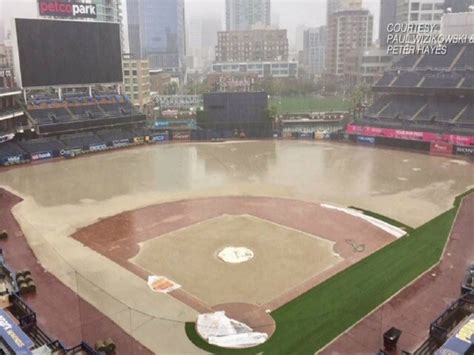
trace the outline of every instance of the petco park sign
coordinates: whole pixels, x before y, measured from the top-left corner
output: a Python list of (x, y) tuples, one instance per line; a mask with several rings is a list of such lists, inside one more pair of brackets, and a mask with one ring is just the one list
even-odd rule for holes
[(39, 12), (41, 16), (52, 16), (56, 17), (77, 18), (95, 18), (97, 17), (95, 4), (86, 4), (75, 2), (71, 2), (49, 1), (39, 0)]

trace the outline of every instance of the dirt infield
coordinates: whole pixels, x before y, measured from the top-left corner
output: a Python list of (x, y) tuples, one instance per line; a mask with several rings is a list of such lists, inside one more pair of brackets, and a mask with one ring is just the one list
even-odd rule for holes
[[(170, 294), (199, 311), (208, 310), (217, 304), (237, 302), (259, 304), (263, 310), (277, 308), (338, 272), (369, 255), (394, 240), (393, 236), (363, 220), (339, 211), (325, 208), (313, 203), (274, 198), (254, 197), (223, 197), (189, 200), (166, 203), (119, 214), (102, 220), (75, 233), (74, 238), (145, 279), (151, 271), (164, 274), (185, 287)], [(212, 251), (232, 241), (249, 243), (257, 250), (256, 259), (242, 265), (231, 265), (230, 269), (243, 266), (251, 277), (256, 277), (257, 284), (250, 281), (248, 289), (244, 291), (235, 287), (235, 283), (246, 283), (245, 278), (241, 274), (220, 270), (230, 267), (215, 259)], [(247, 238), (227, 236), (218, 233), (213, 237), (218, 242), (206, 243), (206, 229), (210, 241), (217, 228), (214, 222), (223, 215), (234, 216), (252, 215), (244, 224), (231, 225), (231, 230), (248, 233)], [(327, 259), (326, 253), (321, 254), (320, 245), (312, 244), (318, 240), (309, 236), (318, 236), (334, 243), (334, 251), (343, 259), (336, 263), (320, 264), (317, 255)], [(290, 275), (277, 270), (288, 266), (295, 274), (298, 267), (304, 271), (292, 283), (285, 282)], [(256, 298), (248, 294), (249, 289), (258, 295), (258, 282), (271, 286), (271, 292)], [(289, 232), (285, 238), (277, 234), (273, 241), (267, 229), (276, 226)], [(202, 279), (207, 274), (211, 281), (217, 282), (217, 287), (206, 292), (200, 283), (207, 284)], [(139, 244), (144, 245), (148, 244), (151, 249), (142, 261)], [(253, 261), (258, 261), (258, 253), (271, 253), (256, 267), (252, 266)], [(263, 231), (269, 239), (258, 247), (259, 231)], [(259, 219), (265, 221), (265, 229), (260, 225), (252, 226), (250, 222)], [(305, 254), (306, 250), (312, 248), (316, 254)], [(295, 262), (294, 266), (286, 265), (287, 261)], [(221, 289), (224, 297), (215, 293)], [(232, 217), (224, 225), (233, 223)], [(305, 233), (303, 239), (296, 233)], [(271, 256), (278, 256), (274, 261)], [(285, 260), (284, 255), (291, 256)], [(275, 229), (272, 233), (278, 234)]]
[(463, 200), (456, 219), (441, 263), (420, 278), (392, 299), (340, 337), (320, 353), (327, 354), (368, 353), (373, 354), (383, 347), (382, 334), (393, 326), (403, 331), (398, 344), (397, 354), (404, 350), (413, 352), (428, 338), (430, 324), (453, 302), (460, 297), (460, 285), (466, 269), (474, 260), (474, 222), (472, 218), (474, 214), (474, 194), (470, 194)]
[(65, 346), (75, 346), (84, 340), (93, 346), (96, 341), (101, 339), (112, 338), (117, 345), (117, 354), (153, 354), (98, 310), (82, 299), (75, 293), (58, 280), (54, 275), (45, 271), (38, 262), (27, 242), (20, 227), (11, 213), (11, 208), (21, 201), (21, 199), (0, 188), (0, 229), (5, 229), (9, 234), (8, 240), (0, 242), (0, 245), (4, 252), (7, 264), (15, 270), (27, 269), (31, 271), (34, 280), (38, 287), (36, 295), (28, 295), (25, 299), (27, 303), (37, 314), (37, 320), (40, 327), (54, 340), (59, 339)]

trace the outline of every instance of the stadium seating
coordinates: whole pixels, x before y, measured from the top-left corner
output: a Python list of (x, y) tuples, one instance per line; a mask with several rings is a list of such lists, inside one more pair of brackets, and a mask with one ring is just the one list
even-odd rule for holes
[(376, 86), (382, 87), (385, 86), (389, 86), (390, 84), (397, 75), (397, 73), (395, 72), (391, 72), (391, 71), (389, 72), (385, 72), (383, 76), (375, 85)]
[(134, 136), (131, 132), (121, 129), (109, 129), (107, 130), (102, 130), (97, 132), (97, 136), (99, 137), (105, 142), (109, 143), (117, 140), (130, 139), (134, 137)]
[(383, 95), (383, 96), (379, 98), (367, 109), (366, 114), (366, 115), (371, 116), (375, 115), (381, 110), (389, 103), (391, 102), (393, 98), (389, 95)]
[(22, 155), (27, 153), (19, 146), (16, 143), (12, 142), (6, 142), (1, 144), (0, 145), (0, 158), (6, 158), (11, 156)]
[(154, 132), (146, 128), (135, 128), (131, 130), (130, 131), (134, 137), (141, 137), (150, 136), (154, 134)]
[(424, 79), (420, 87), (443, 88), (456, 88), (463, 78), (463, 75), (458, 73), (447, 73), (444, 72), (440, 73), (433, 73), (425, 74)]
[(419, 59), (420, 57), (420, 55), (411, 55), (409, 56), (405, 56), (401, 58), (398, 62), (394, 63), (393, 67), (396, 68), (404, 69), (408, 69), (412, 68)]
[(132, 105), (128, 104), (130, 103), (114, 103), (100, 104), (100, 106), (107, 114), (112, 115), (118, 115), (116, 114), (123, 115), (129, 115), (133, 113), (134, 111)]
[(66, 135), (61, 136), (60, 139), (67, 147), (72, 148), (79, 148), (88, 147), (91, 145), (102, 144), (106, 143), (104, 141), (92, 132), (84, 132), (86, 133), (81, 133)]
[(423, 77), (423, 73), (414, 72), (406, 71), (408, 72), (403, 72), (399, 74), (397, 79), (396, 80), (392, 85), (394, 87), (416, 87)]
[(458, 119), (458, 120), (455, 122), (459, 124), (463, 127), (474, 127), (474, 104), (470, 103), (466, 110), (464, 112)]
[(449, 45), (447, 55), (418, 55), (405, 56), (393, 65), (373, 87), (373, 91), (377, 99), (373, 103), (362, 116), (356, 119), (356, 123), (368, 126), (393, 128), (460, 135), (474, 136), (474, 105), (473, 101), (474, 93), (474, 44), (464, 44), (462, 45)]
[(461, 111), (465, 107), (467, 103), (463, 101), (459, 102), (453, 101), (455, 102), (450, 101), (442, 100), (444, 101), (439, 100), (429, 102), (426, 106), (415, 119), (418, 121), (442, 121), (447, 122), (453, 120)]
[(379, 114), (383, 118), (390, 118), (411, 119), (426, 103), (426, 98), (422, 96), (395, 96), (388, 106)]
[(454, 67), (454, 69), (458, 70), (469, 69), (474, 69), (474, 60), (473, 62), (474, 54), (474, 44), (472, 44), (467, 46), (466, 45), (466, 49), (457, 62)]
[(103, 114), (98, 105), (94, 104), (93, 105), (75, 106), (69, 106), (70, 111), (71, 111), (76, 118), (77, 119), (92, 119), (99, 118), (103, 116)]
[(35, 110), (30, 110), (29, 112), (32, 117), (40, 124), (50, 124), (58, 122), (63, 122), (67, 121), (71, 119), (70, 115), (65, 108), (61, 107), (62, 108), (50, 108)]
[(472, 74), (466, 74), (464, 78), (464, 80), (461, 86), (463, 88), (465, 88), (474, 89), (474, 73)]
[(417, 70), (424, 69), (449, 69), (455, 59), (463, 47), (455, 45), (448, 47), (445, 55), (424, 55), (418, 64), (416, 68)]
[(25, 151), (31, 154), (48, 151), (58, 151), (67, 147), (61, 142), (57, 139), (53, 138), (37, 138), (39, 139), (34, 139), (26, 141), (21, 141), (17, 144)]

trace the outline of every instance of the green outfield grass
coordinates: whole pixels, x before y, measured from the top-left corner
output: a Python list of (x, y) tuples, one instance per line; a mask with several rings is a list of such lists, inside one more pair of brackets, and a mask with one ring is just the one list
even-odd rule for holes
[(350, 101), (345, 101), (338, 97), (322, 97), (300, 96), (289, 97), (282, 96), (284, 97), (271, 97), (269, 103), (269, 107), (276, 106), (278, 114), (313, 111), (313, 112), (340, 111), (348, 110), (351, 105)]
[[(255, 354), (261, 352), (268, 354), (313, 354), (340, 334), (365, 316), (439, 261), (462, 197), (474, 191), (471, 190), (455, 199), (454, 207), (416, 229), (411, 228), (393, 220), (382, 218), (399, 226), (407, 228), (409, 234), (343, 271), (272, 313), (276, 323), (276, 332), (266, 343), (252, 349), (232, 351), (211, 346), (201, 339), (196, 332), (194, 323), (186, 323), (186, 332), (193, 343), (199, 347), (212, 353), (227, 354)], [(382, 217), (372, 212), (365, 212), (374, 216)]]

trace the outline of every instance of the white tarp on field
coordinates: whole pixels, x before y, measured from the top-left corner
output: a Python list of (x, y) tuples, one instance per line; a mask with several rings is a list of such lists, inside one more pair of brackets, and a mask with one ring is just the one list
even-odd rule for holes
[(162, 293), (169, 293), (181, 287), (180, 285), (169, 279), (163, 276), (149, 275), (147, 283), (148, 285), (152, 291)]
[(321, 204), (321, 206), (326, 208), (338, 210), (359, 218), (361, 218), (381, 229), (392, 235), (396, 238), (399, 238), (405, 235), (407, 233), (404, 230), (385, 222), (370, 216), (366, 215), (360, 211), (354, 209), (338, 207), (326, 204)]
[(230, 246), (232, 247), (227, 247), (222, 250), (218, 253), (218, 257), (225, 262), (235, 264), (242, 263), (248, 261), (254, 257), (254, 253), (250, 249), (243, 247), (236, 247)]
[(197, 321), (197, 331), (203, 338), (211, 344), (223, 347), (232, 348), (242, 348), (254, 346), (265, 342), (268, 338), (268, 334), (259, 332), (254, 332), (252, 328), (241, 322), (229, 318), (225, 315), (225, 311), (220, 311), (218, 312), (203, 314), (199, 315)]

